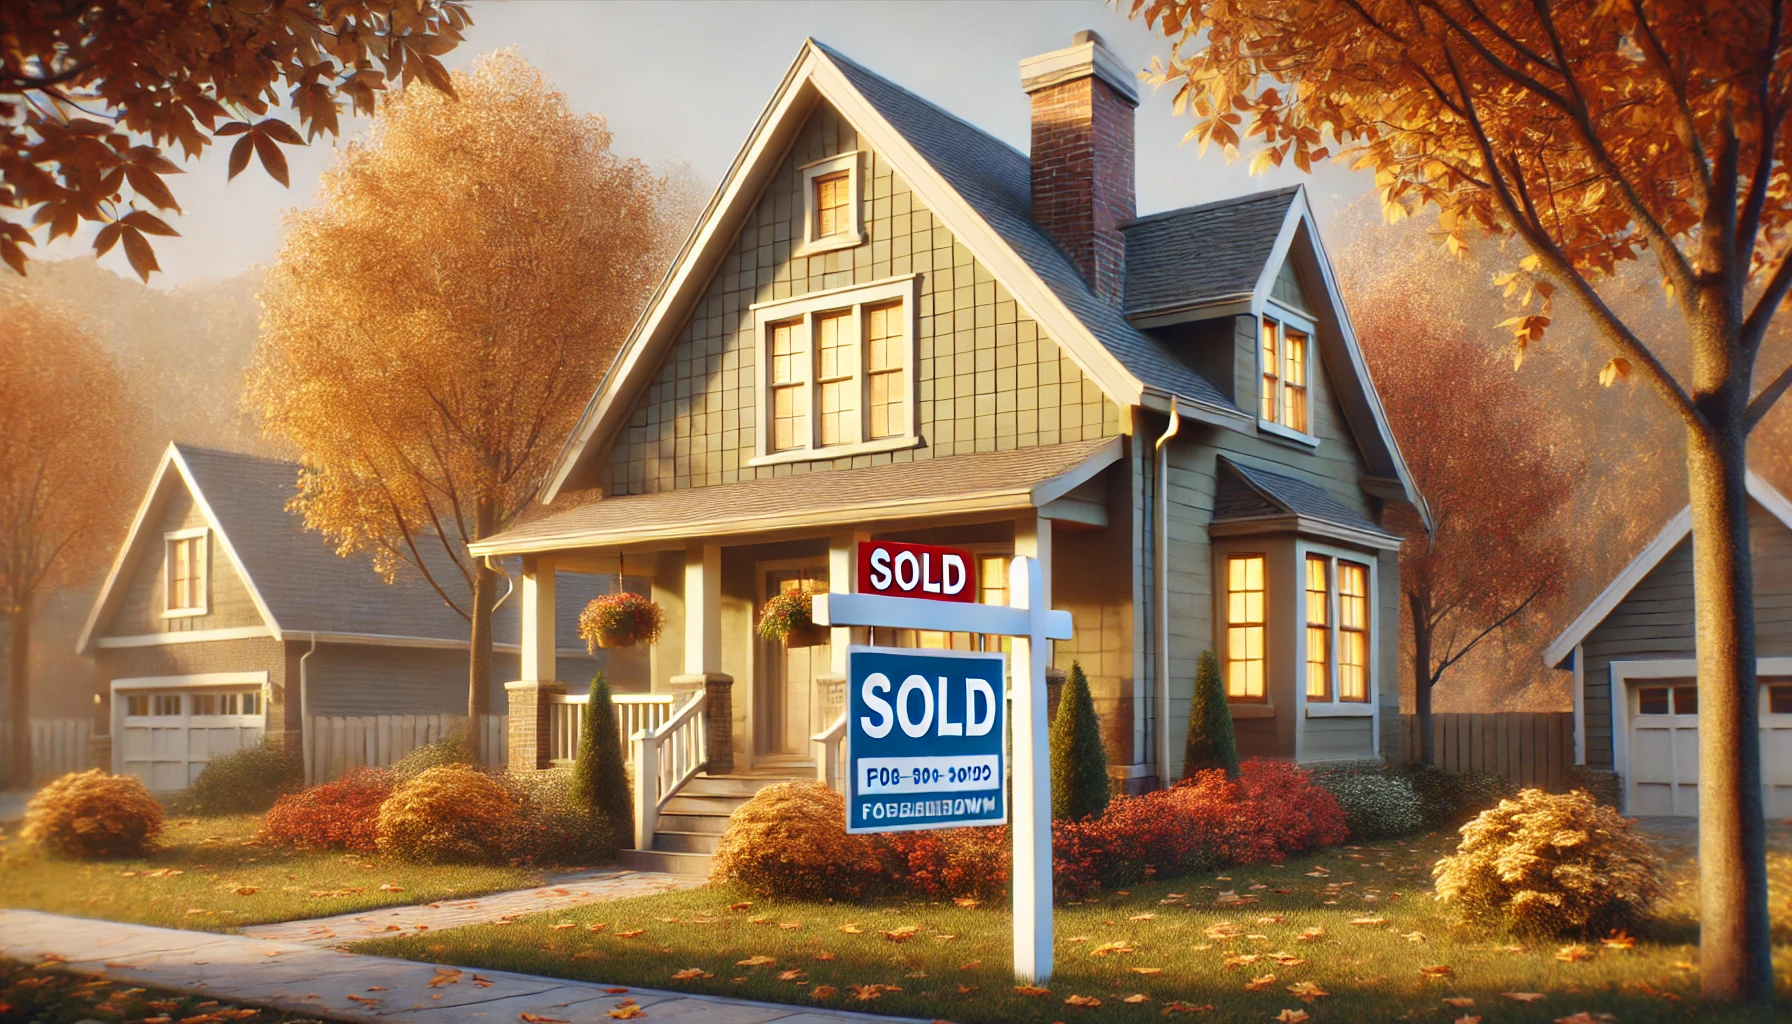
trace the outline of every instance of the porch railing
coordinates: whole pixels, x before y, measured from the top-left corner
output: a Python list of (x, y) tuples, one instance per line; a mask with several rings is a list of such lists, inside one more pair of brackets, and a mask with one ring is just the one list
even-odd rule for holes
[[(618, 694), (611, 697), (617, 710), (620, 752), (625, 762), (629, 760), (631, 739), (638, 731), (656, 729), (673, 713), (675, 696), (667, 693)], [(585, 712), (589, 699), (587, 695), (549, 694), (549, 761), (556, 766), (570, 765), (575, 761)]]
[(838, 791), (844, 792), (843, 780), (845, 767), (842, 761), (844, 750), (843, 743), (847, 728), (847, 715), (843, 711), (838, 719), (824, 731), (814, 734), (811, 739), (815, 747), (816, 780)]
[(633, 789), (636, 849), (650, 851), (660, 814), (665, 806), (707, 763), (707, 691), (698, 689), (692, 697), (656, 726), (641, 729), (632, 734), (634, 778)]

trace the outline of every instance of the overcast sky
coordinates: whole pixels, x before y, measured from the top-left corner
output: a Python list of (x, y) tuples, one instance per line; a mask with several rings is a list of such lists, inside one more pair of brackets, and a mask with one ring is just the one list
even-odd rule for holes
[[(630, 3), (587, 0), (491, 0), (471, 5), (475, 26), (447, 62), (454, 68), (484, 53), (513, 45), (567, 95), (574, 108), (607, 117), (618, 152), (659, 165), (686, 160), (706, 185), (718, 182), (806, 37), (811, 36), (1023, 150), (1028, 148), (1028, 103), (1019, 86), (1019, 60), (1068, 45), (1075, 30), (1095, 28), (1126, 65), (1142, 70), (1167, 45), (1099, 0), (1043, 0), (1039, 2), (839, 2)], [(232, 276), (251, 264), (271, 262), (280, 242), (282, 211), (312, 203), (318, 175), (334, 161), (334, 148), (322, 138), (306, 149), (289, 149), (292, 189), (274, 183), (255, 163), (234, 181), (226, 181), (227, 139), (170, 181), (185, 214), (170, 220), (183, 237), (155, 239), (162, 272), (151, 283), (164, 288), (196, 278)], [(1309, 177), (1289, 167), (1251, 178), (1242, 159), (1229, 166), (1216, 149), (1199, 159), (1195, 146), (1179, 144), (1191, 121), (1172, 116), (1169, 97), (1141, 84), (1143, 102), (1137, 113), (1138, 208), (1146, 213), (1305, 181), (1323, 219), (1371, 190), (1371, 178), (1328, 163)], [(46, 259), (89, 252), (92, 228), (77, 242), (66, 240), (39, 252)], [(122, 274), (130, 273), (119, 249), (102, 261)], [(366, 125), (344, 119), (344, 133), (352, 136)]]

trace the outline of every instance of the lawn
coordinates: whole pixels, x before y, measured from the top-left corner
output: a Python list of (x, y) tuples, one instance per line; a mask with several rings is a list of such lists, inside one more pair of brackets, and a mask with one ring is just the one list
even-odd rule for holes
[(244, 1006), (199, 995), (142, 988), (55, 970), (53, 964), (31, 966), (0, 958), (0, 1021), (27, 1021), (37, 1024), (80, 1024), (86, 1022), (156, 1021), (185, 1024), (299, 1024), (306, 1021), (316, 1024), (316, 1015), (304, 1015)]
[[(1691, 1020), (1697, 1010), (1692, 861), (1681, 854), (1674, 863), (1678, 895), (1633, 948), (1524, 939), (1463, 927), (1430, 895), (1429, 866), (1454, 838), (1434, 836), (1378, 846), (1344, 847), (1289, 861), (1134, 887), (1057, 910), (1057, 970), (1044, 992), (1018, 991), (1011, 976), (1009, 916), (1005, 907), (908, 900), (853, 904), (780, 902), (717, 885), (440, 933), (358, 943), (356, 951), (620, 984), (968, 1022), (1029, 1022), (1262, 1021), (1480, 1020), (1492, 1024), (1573, 1021)], [(1777, 967), (1784, 988), (1792, 960), (1788, 897), (1792, 892), (1792, 857), (1782, 850), (1772, 855)], [(1784, 1020), (1770, 1013), (1736, 1012), (1725, 1021)]]
[(170, 819), (159, 850), (147, 858), (88, 863), (48, 858), (16, 837), (16, 823), (0, 835), (0, 906), (189, 929), (225, 932), (244, 925), (318, 917), (388, 906), (420, 903), (542, 884), (543, 872), (537, 868), (422, 865), (338, 852), (298, 853), (254, 844), (258, 815)]

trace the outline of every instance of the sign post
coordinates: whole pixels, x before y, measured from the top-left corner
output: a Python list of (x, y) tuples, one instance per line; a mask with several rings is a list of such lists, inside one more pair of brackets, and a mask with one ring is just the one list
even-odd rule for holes
[[(1001, 679), (1001, 654), (855, 647), (850, 650), (847, 735), (849, 832), (876, 832), (1000, 823), (1007, 818), (1001, 791), (1000, 694), (985, 713), (978, 685)], [(1051, 977), (1053, 948), (1051, 801), (1045, 677), (1047, 641), (1072, 637), (1070, 614), (1044, 607), (1042, 569), (1036, 558), (1015, 557), (1010, 570), (1010, 605), (1006, 607), (875, 593), (825, 593), (813, 595), (812, 619), (817, 625), (887, 627), (1012, 636), (1012, 732), (1014, 969), (1018, 981), (1041, 982)], [(905, 574), (893, 590), (906, 591), (907, 575), (926, 583), (924, 559), (921, 575)], [(942, 574), (942, 593), (958, 579)], [(985, 769), (997, 772), (993, 787), (986, 785)], [(877, 569), (865, 555), (861, 567)]]

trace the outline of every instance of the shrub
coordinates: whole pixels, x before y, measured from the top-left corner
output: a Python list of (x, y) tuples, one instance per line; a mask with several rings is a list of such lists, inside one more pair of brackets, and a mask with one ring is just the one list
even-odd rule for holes
[(1185, 748), (1184, 779), (1192, 779), (1202, 770), (1221, 768), (1231, 777), (1237, 778), (1240, 770), (1233, 723), (1223, 687), (1217, 657), (1210, 651), (1202, 651), (1198, 660)]
[(845, 833), (845, 799), (822, 783), (792, 781), (767, 786), (733, 813), (712, 860), (712, 880), (737, 881), (763, 893), (782, 898), (859, 898), (880, 888), (885, 870), (875, 845), (866, 837)]
[[(1569, 790), (1585, 790), (1599, 803), (1616, 806), (1622, 802), (1622, 778), (1614, 770), (1583, 765), (1571, 765), (1565, 771), (1565, 782)], [(1502, 796), (1512, 795), (1508, 792)]]
[(1441, 858), (1432, 868), (1439, 900), (1458, 905), (1468, 918), (1525, 932), (1564, 936), (1603, 935), (1614, 929), (1635, 927), (1667, 889), (1660, 859), (1630, 821), (1583, 791), (1554, 795), (1528, 788), (1464, 825), (1457, 853)]
[[(571, 768), (524, 773), (503, 773), (500, 777), (516, 808), (512, 832), (503, 845), (506, 856), (519, 861), (561, 865), (607, 863), (614, 860), (619, 844), (619, 829), (607, 815), (572, 796), (576, 778)], [(624, 816), (622, 828), (626, 829), (629, 818)]]
[(195, 814), (214, 815), (263, 812), (271, 808), (279, 797), (299, 791), (304, 785), (304, 766), (300, 752), (264, 738), (259, 744), (212, 758), (191, 785), (183, 804)]
[(1049, 744), (1051, 767), (1052, 806), (1054, 820), (1072, 821), (1103, 813), (1112, 797), (1106, 757), (1100, 735), (1100, 728), (1086, 677), (1079, 663), (1074, 663), (1064, 688), (1050, 729)]
[(396, 762), (388, 769), (396, 784), (407, 782), (434, 768), (449, 766), (475, 767), (477, 759), (465, 731), (463, 727), (453, 731), (440, 740), (414, 749)]
[(601, 670), (595, 675), (583, 718), (576, 757), (565, 796), (570, 803), (581, 808), (589, 815), (602, 819), (604, 829), (616, 838), (631, 825), (633, 813), (629, 784), (624, 769), (618, 716), (605, 675)]
[(589, 651), (629, 646), (639, 643), (652, 644), (657, 642), (663, 629), (664, 615), (660, 606), (646, 597), (627, 591), (592, 599), (581, 612), (578, 621), (578, 635), (587, 641)]
[(1434, 766), (1415, 763), (1401, 767), (1400, 772), (1411, 785), (1418, 802), (1419, 812), (1427, 829), (1440, 830), (1454, 829), (1479, 813), (1514, 795), (1518, 788), (1502, 775), (1478, 772), (1450, 772)]
[(1007, 895), (1011, 864), (1011, 835), (1007, 826), (893, 833), (882, 836), (881, 851), (891, 883), (916, 894), (931, 897), (945, 896), (995, 900)]
[(517, 822), (516, 803), (502, 785), (477, 769), (463, 765), (448, 765), (429, 769), (401, 784), (380, 805), (375, 842), (380, 853), (422, 863), (487, 862), (504, 857), (514, 839)]
[(1325, 768), (1314, 773), (1315, 780), (1332, 795), (1343, 810), (1350, 835), (1355, 839), (1369, 841), (1408, 835), (1422, 830), (1425, 823), (1414, 788), (1408, 779), (1378, 766), (1368, 767), (1353, 767)]
[(21, 838), (56, 855), (84, 859), (140, 856), (150, 848), (163, 829), (163, 810), (139, 779), (131, 776), (114, 776), (96, 768), (85, 772), (67, 774), (49, 783), (28, 802)]
[(281, 796), (264, 816), (258, 840), (265, 844), (303, 850), (335, 849), (366, 853), (375, 852), (379, 808), (392, 791), (393, 781), (388, 774), (376, 769), (360, 768), (339, 779)]

